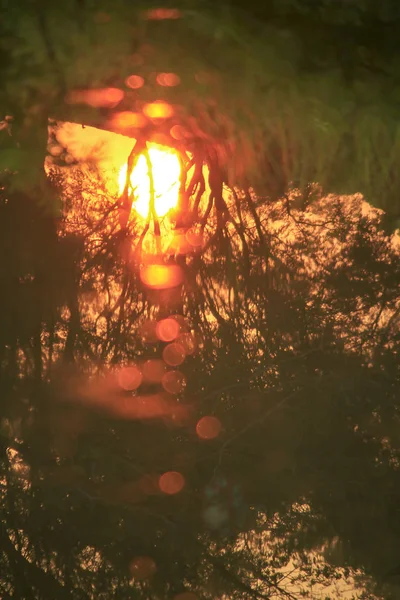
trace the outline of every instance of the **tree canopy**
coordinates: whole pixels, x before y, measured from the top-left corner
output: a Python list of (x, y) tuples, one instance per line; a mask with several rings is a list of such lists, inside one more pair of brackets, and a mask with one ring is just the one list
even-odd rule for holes
[[(369, 600), (398, 598), (400, 528), (399, 511), (399, 296), (400, 260), (398, 236), (386, 234), (385, 219), (397, 219), (397, 79), (395, 46), (399, 8), (395, 3), (296, 1), (239, 4), (180, 3), (142, 6), (123, 2), (2, 2), (0, 28), (0, 104), (2, 115), (0, 173), (0, 590), (4, 599), (123, 598), (183, 600), (333, 598), (348, 595)], [(129, 177), (139, 153), (146, 155), (149, 141), (166, 143), (180, 150), (182, 169), (179, 211), (165, 218), (172, 238), (161, 248), (161, 221), (152, 213), (153, 224), (132, 214)], [(59, 140), (65, 121), (112, 131), (133, 138), (122, 197), (112, 195), (94, 160), (79, 161)], [(143, 274), (152, 268), (172, 268), (177, 284), (153, 289)]]
[[(239, 227), (228, 221), (219, 229), (213, 212), (205, 228), (203, 252), (191, 251), (180, 264), (184, 272), (183, 287), (154, 293), (142, 285), (140, 265), (125, 243), (137, 244), (141, 229), (133, 219), (121, 237), (117, 199), (101, 193), (96, 173), (62, 179), (54, 169), (50, 179), (63, 198), (64, 218), (58, 224), (20, 192), (3, 193), (1, 205), (2, 278), (1, 337), (2, 438), (2, 593), (19, 598), (105, 597), (186, 598), (296, 598), (312, 591), (335, 598), (332, 581), (354, 577), (367, 597), (396, 597), (395, 576), (399, 541), (398, 500), (398, 328), (400, 259), (396, 238), (381, 233), (380, 215), (367, 207), (360, 197), (321, 197), (303, 210), (294, 195), (269, 207), (233, 188), (226, 202)], [(186, 358), (160, 365), (166, 344), (157, 337), (157, 322), (175, 313)], [(88, 193), (98, 200), (87, 204)], [(137, 368), (143, 378), (138, 388)]]
[[(398, 214), (398, 69), (395, 49), (399, 24), (397, 4), (388, 1), (380, 3), (360, 2), (265, 2), (261, 10), (257, 4), (215, 4), (187, 2), (158, 6), (113, 2), (93, 5), (89, 2), (19, 4), (3, 1), (1, 73), (3, 84), (0, 97), (1, 113), (13, 118), (13, 136), (2, 130), (2, 168), (23, 171), (26, 183), (36, 176), (42, 162), (38, 147), (45, 149), (48, 118), (90, 124), (137, 137), (144, 126), (142, 110), (145, 103), (162, 99), (174, 105), (176, 118), (193, 136), (207, 138), (220, 147), (226, 183), (242, 185), (246, 179), (263, 195), (277, 200), (286, 190), (318, 181), (328, 193), (363, 193), (370, 203), (384, 209), (395, 224)], [(177, 73), (180, 86), (157, 85), (156, 73)], [(141, 88), (128, 83), (132, 75), (145, 83)], [(111, 90), (114, 94), (93, 95), (93, 90)]]

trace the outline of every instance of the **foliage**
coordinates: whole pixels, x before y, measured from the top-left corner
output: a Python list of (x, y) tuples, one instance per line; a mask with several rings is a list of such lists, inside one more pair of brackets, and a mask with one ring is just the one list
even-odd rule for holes
[[(353, 586), (355, 597), (396, 599), (400, 527), (398, 511), (399, 240), (382, 232), (385, 216), (367, 205), (360, 196), (325, 195), (324, 190), (358, 191), (397, 218), (397, 66), (393, 51), (397, 5), (347, 2), (267, 2), (260, 14), (250, 3), (255, 19), (244, 18), (240, 7), (189, 3), (165, 7), (180, 19), (148, 19), (159, 6), (133, 7), (124, 2), (12, 4), (3, 0), (1, 7), (9, 16), (1, 21), (1, 105), (0, 272), (2, 291), (0, 298), (0, 486), (1, 594), (17, 598), (163, 598), (195, 600), (181, 595), (190, 591), (197, 597), (242, 599), (341, 596), (332, 586), (336, 579)], [(175, 235), (193, 233), (203, 242), (181, 254), (176, 248), (162, 258), (183, 270), (183, 285), (171, 290), (149, 291), (140, 275), (156, 245), (153, 233), (165, 225), (153, 218), (154, 231), (132, 215), (121, 217), (121, 199), (111, 197), (96, 172), (77, 164), (66, 179), (56, 167), (45, 177), (49, 118), (95, 125), (134, 136), (142, 150), (149, 138), (172, 142), (171, 129), (178, 124), (191, 136), (174, 142), (188, 156), (186, 190), (193, 200), (203, 183), (210, 195), (198, 194), (197, 212), (181, 223), (175, 215)], [(186, 385), (173, 394), (148, 377), (132, 391), (119, 383), (128, 366), (158, 365), (166, 344), (153, 337), (157, 321), (177, 312), (183, 339), (197, 349), (179, 368)], [(174, 106), (174, 116), (125, 130), (117, 119), (121, 113), (140, 114), (155, 97)], [(163, 493), (160, 476), (171, 472), (183, 475), (184, 488), (177, 494)], [(182, 85), (166, 89), (153, 82), (157, 72), (178, 73)], [(222, 428), (208, 440), (198, 433), (200, 420), (212, 416)], [(135, 91), (125, 81), (133, 73), (147, 83)], [(106, 100), (109, 88), (121, 93), (118, 102)], [(64, 148), (55, 165), (70, 157)]]
[[(154, 386), (143, 385), (137, 394), (121, 390), (114, 377), (124, 366), (161, 356), (162, 343), (145, 344), (148, 322), (177, 309), (173, 293), (151, 294), (140, 282), (141, 263), (128, 249), (137, 243), (142, 224), (134, 219), (121, 232), (117, 200), (99, 192), (101, 185), (94, 174), (81, 174), (63, 183), (53, 171), (53, 188), (64, 190), (65, 214), (61, 223), (42, 214), (22, 193), (10, 192), (1, 199), (3, 304), (1, 311), (2, 469), (2, 593), (22, 598), (63, 597), (178, 598), (186, 589), (206, 598), (299, 597), (312, 584), (316, 593), (334, 594), (331, 578), (372, 575), (372, 585), (380, 584), (398, 564), (399, 526), (397, 506), (398, 472), (398, 290), (400, 263), (396, 240), (380, 232), (380, 214), (367, 208), (360, 198), (319, 198), (302, 211), (295, 193), (280, 203), (258, 205), (252, 194), (231, 190), (226, 202), (232, 218), (218, 229), (214, 212), (204, 228), (205, 244), (201, 254), (191, 252), (181, 264), (186, 276), (179, 305), (191, 333), (201, 346), (180, 368), (188, 384), (176, 397), (165, 395), (156, 415), (133, 408), (156, 393)], [(158, 476), (171, 470), (183, 473), (186, 487), (175, 496), (159, 493)], [(195, 434), (199, 418), (215, 415), (224, 428), (214, 440), (203, 440)], [(96, 190), (96, 202), (85, 201)], [(390, 597), (387, 583), (382, 595)]]
[[(156, 11), (170, 10), (117, 2), (93, 6), (89, 3), (39, 3), (37, 11), (27, 3), (4, 3), (2, 9), (8, 13), (2, 24), (2, 43), (5, 59), (1, 66), (3, 84), (0, 98), (1, 114), (14, 116), (13, 139), (3, 130), (2, 145), (5, 163), (12, 169), (15, 164), (16, 145), (20, 144), (19, 172), (27, 173), (34, 153), (30, 149), (34, 141), (24, 150), (20, 137), (34, 140), (49, 116), (111, 128), (116, 113), (128, 110), (140, 113), (145, 103), (156, 98), (166, 100), (179, 107), (177, 119), (198, 135), (221, 147), (226, 183), (242, 187), (246, 180), (262, 194), (277, 199), (292, 186), (303, 188), (310, 182), (317, 181), (329, 192), (344, 193), (359, 192), (396, 219), (398, 214), (398, 176), (396, 167), (399, 152), (398, 117), (398, 67), (394, 45), (397, 39), (397, 7), (392, 3), (346, 2), (266, 3), (260, 14), (249, 5), (258, 21), (244, 16), (242, 6), (184, 2), (171, 9), (182, 18), (158, 20)], [(77, 89), (106, 88), (110, 86), (123, 90), (124, 98), (120, 103), (97, 107), (69, 104), (70, 93)], [(181, 79), (181, 85), (174, 88), (162, 88), (153, 81), (156, 72), (175, 72)], [(144, 88), (132, 91), (124, 81), (132, 74), (145, 78)], [(136, 138), (140, 132), (134, 127), (127, 133)]]

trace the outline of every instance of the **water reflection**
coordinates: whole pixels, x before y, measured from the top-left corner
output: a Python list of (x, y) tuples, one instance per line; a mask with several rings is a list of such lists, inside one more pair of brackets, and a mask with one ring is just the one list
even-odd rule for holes
[[(122, 236), (116, 203), (104, 191), (92, 205), (86, 200), (102, 187), (93, 174), (83, 175), (64, 187), (66, 214), (62, 223), (44, 219), (33, 204), (22, 197), (1, 200), (0, 230), (2, 287), (0, 321), (1, 397), (1, 564), (3, 597), (132, 597), (133, 589), (138, 598), (250, 598), (345, 597), (344, 588), (369, 585), (366, 573), (379, 583), (397, 566), (400, 526), (398, 507), (399, 472), (398, 381), (400, 257), (397, 246), (379, 230), (379, 213), (366, 211), (361, 198), (322, 198), (305, 211), (280, 203), (259, 206), (250, 193), (231, 190), (227, 201), (232, 217), (219, 229), (213, 215), (201, 232), (187, 233), (189, 243), (200, 248), (178, 263), (144, 265), (129, 252), (142, 232), (134, 220)], [(334, 581), (344, 580), (342, 591), (334, 592)]]

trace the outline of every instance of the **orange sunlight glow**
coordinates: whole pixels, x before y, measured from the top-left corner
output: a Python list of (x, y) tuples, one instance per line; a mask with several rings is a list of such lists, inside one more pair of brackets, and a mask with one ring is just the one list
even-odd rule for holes
[(205, 416), (200, 419), (197, 423), (196, 428), (196, 432), (198, 436), (202, 439), (206, 440), (210, 440), (216, 438), (220, 434), (222, 427), (221, 423), (217, 417), (211, 416)]
[(135, 580), (140, 581), (150, 578), (156, 571), (157, 569), (155, 561), (149, 557), (146, 556), (142, 557), (137, 557), (131, 562), (130, 567), (131, 574)]
[(161, 290), (176, 287), (183, 282), (183, 271), (179, 265), (167, 265), (155, 264), (153, 265), (148, 265), (142, 268), (140, 272), (140, 277), (143, 284), (152, 289)]
[[(154, 184), (155, 200), (155, 210), (158, 217), (163, 217), (172, 209), (177, 206), (179, 194), (181, 168), (178, 155), (173, 149), (153, 143), (149, 145), (149, 156), (152, 167), (152, 172)], [(130, 186), (133, 193), (133, 207), (140, 216), (145, 219), (148, 217), (150, 206), (150, 183), (149, 172), (146, 158), (143, 153), (139, 157), (131, 175)], [(120, 194), (123, 192), (126, 181), (127, 165), (126, 164), (120, 169), (118, 178)]]
[(182, 474), (178, 472), (174, 471), (169, 471), (160, 476), (159, 480), (159, 484), (160, 490), (164, 493), (169, 495), (173, 495), (179, 493), (183, 489), (185, 484), (185, 480)]

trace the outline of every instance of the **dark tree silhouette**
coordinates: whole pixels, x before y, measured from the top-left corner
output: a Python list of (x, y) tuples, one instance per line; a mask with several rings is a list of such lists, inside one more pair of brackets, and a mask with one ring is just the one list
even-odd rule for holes
[[(175, 107), (173, 117), (164, 121), (164, 135), (173, 125), (182, 127), (174, 132), (181, 143), (188, 144), (187, 135), (205, 141), (218, 150), (216, 157), (223, 167), (220, 176), (226, 184), (255, 187), (261, 196), (277, 199), (294, 186), (305, 192), (308, 184), (317, 180), (328, 192), (347, 193), (362, 192), (369, 201), (386, 210), (392, 228), (398, 218), (397, 67), (398, 7), (390, 0), (381, 3), (359, 2), (266, 2), (262, 10), (255, 4), (176, 3), (172, 6), (133, 6), (123, 1), (104, 2), (100, 8), (89, 3), (66, 2), (58, 6), (43, 0), (35, 4), (3, 0), (2, 47), (0, 110), (3, 123), (1, 167), (24, 174), (12, 183), (32, 190), (32, 183), (38, 184), (45, 154), (48, 119), (68, 120), (124, 133), (138, 139), (161, 107), (146, 110), (146, 105), (159, 99)], [(177, 74), (180, 85), (171, 85), (155, 76), (167, 72)], [(37, 196), (51, 204), (42, 181)]]
[[(332, 582), (353, 578), (365, 597), (396, 598), (399, 544), (398, 486), (399, 283), (400, 263), (397, 237), (384, 234), (385, 219), (398, 217), (396, 60), (391, 55), (398, 26), (396, 5), (347, 2), (267, 3), (262, 13), (249, 4), (253, 20), (234, 9), (184, 5), (135, 8), (121, 1), (93, 8), (90, 3), (8, 3), (1, 4), (1, 61), (0, 256), (0, 484), (1, 594), (6, 598), (223, 598), (291, 598), (335, 595)], [(175, 146), (183, 159), (179, 209), (165, 220), (174, 234), (172, 245), (162, 248), (163, 224), (152, 209), (146, 224), (132, 212), (129, 176), (139, 152), (145, 153), (151, 140)], [(110, 197), (95, 169), (82, 168), (57, 141), (57, 126), (66, 120), (123, 133), (137, 140), (128, 159), (127, 184), (121, 198)], [(176, 274), (176, 285), (162, 290), (146, 286), (145, 269), (152, 267)], [(357, 196), (325, 195), (326, 191), (361, 192), (388, 213), (379, 213)], [(173, 74), (180, 85), (170, 87), (157, 82), (158, 75)], [(57, 157), (47, 158), (48, 143), (58, 145)]]
[[(40, 215), (40, 210), (14, 191), (2, 198), (3, 245), (21, 239), (6, 263), (9, 275), (2, 289), (2, 302), (19, 314), (2, 329), (2, 501), (3, 593), (24, 598), (83, 597), (116, 594), (120, 597), (175, 597), (191, 591), (199, 597), (296, 597), (311, 584), (327, 585), (359, 568), (389, 597), (398, 555), (397, 477), (398, 293), (400, 263), (396, 240), (381, 233), (380, 217), (359, 198), (322, 197), (302, 211), (295, 194), (267, 206), (248, 193), (228, 189), (224, 197), (230, 218), (218, 228), (218, 212), (209, 213), (201, 251), (193, 249), (179, 265), (184, 272), (183, 286), (160, 292), (148, 291), (139, 275), (144, 259), (126, 248), (136, 247), (143, 228), (133, 216), (121, 231), (118, 199), (100, 193), (96, 174), (70, 177), (64, 182), (54, 170), (49, 179), (64, 199), (64, 218), (57, 223)], [(159, 387), (158, 361), (165, 344), (154, 337), (154, 325), (178, 307), (182, 312), (180, 341), (189, 353), (177, 372), (186, 378), (186, 388)], [(141, 385), (125, 383), (126, 367), (138, 365), (144, 377)], [(172, 473), (182, 474), (185, 484), (178, 494), (167, 493), (181, 481), (173, 475), (168, 485), (159, 478)], [(92, 188), (96, 201), (86, 204)]]

